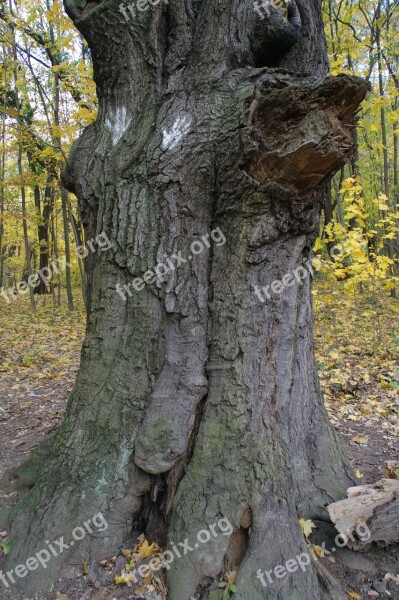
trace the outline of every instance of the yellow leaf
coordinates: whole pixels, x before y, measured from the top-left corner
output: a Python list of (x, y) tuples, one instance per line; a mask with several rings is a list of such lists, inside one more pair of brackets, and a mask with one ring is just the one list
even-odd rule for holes
[(152, 581), (152, 575), (150, 571), (143, 579), (144, 583), (148, 586), (151, 585)]
[(235, 584), (237, 577), (237, 572), (238, 571), (234, 570), (226, 573), (225, 577), (227, 581), (230, 585), (233, 584)]
[(314, 251), (315, 252), (321, 249), (322, 249), (323, 245), (322, 240), (318, 237), (316, 241), (313, 249)]
[(312, 533), (312, 529), (316, 529), (316, 525), (310, 520), (304, 520), (302, 517), (299, 521), (302, 531), (305, 537), (308, 538)]
[(17, 117), (21, 116), (19, 111), (16, 110), (11, 108), (7, 108), (3, 106), (1, 107), (0, 108), (0, 113), (2, 113), (10, 116)]
[(313, 550), (318, 558), (324, 558), (325, 554), (325, 553), (322, 548), (314, 544), (312, 544), (312, 546)]
[(354, 592), (349, 592), (348, 595), (355, 600), (361, 600), (361, 596), (358, 593)]
[(123, 573), (120, 576), (116, 575), (115, 574), (114, 581), (117, 585), (122, 585), (133, 581), (133, 575), (131, 574)]
[(138, 551), (143, 557), (147, 557), (153, 554), (157, 551), (158, 546), (154, 543), (150, 546), (147, 540), (145, 538), (143, 542), (138, 549)]
[(368, 438), (362, 435), (358, 435), (352, 439), (352, 442), (359, 444), (367, 445), (368, 443)]

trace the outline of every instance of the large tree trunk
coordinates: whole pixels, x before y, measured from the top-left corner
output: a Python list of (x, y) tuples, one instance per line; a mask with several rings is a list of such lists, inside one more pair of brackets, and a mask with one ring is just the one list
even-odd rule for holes
[[(275, 9), (262, 20), (250, 0), (172, 0), (125, 18), (118, 1), (97, 3), (66, 0), (67, 11), (88, 41), (93, 54), (100, 107), (99, 117), (74, 146), (63, 184), (77, 193), (88, 240), (104, 230), (113, 242), (113, 251), (92, 254), (87, 263), (89, 288), (87, 333), (79, 375), (61, 428), (52, 441), (47, 461), (34, 460), (26, 469), (42, 465), (35, 487), (23, 498), (12, 519), (10, 565), (43, 547), (43, 541), (70, 537), (72, 529), (101, 510), (109, 523), (106, 533), (90, 536), (65, 553), (52, 569), (34, 571), (25, 581), (36, 588), (82, 558), (110, 556), (138, 529), (157, 542), (194, 540), (198, 532), (223, 517), (230, 519), (235, 533), (220, 536), (174, 564), (168, 575), (171, 600), (188, 600), (198, 591), (206, 598), (210, 584), (230, 565), (239, 569), (237, 600), (321, 598), (314, 569), (291, 575), (282, 592), (278, 582), (264, 589), (256, 575), (258, 569), (272, 568), (306, 549), (297, 517), (327, 517), (325, 506), (340, 498), (354, 481), (328, 419), (320, 392), (313, 354), (310, 276), (262, 302), (255, 292), (309, 261), (312, 235), (317, 227), (325, 183), (351, 154), (354, 115), (368, 88), (361, 80), (345, 77), (325, 79), (327, 64), (319, 0), (300, 0), (289, 5), (288, 16)], [(139, 290), (122, 288), (168, 258), (177, 254), (169, 273)], [(207, 235), (202, 252), (192, 243)]]

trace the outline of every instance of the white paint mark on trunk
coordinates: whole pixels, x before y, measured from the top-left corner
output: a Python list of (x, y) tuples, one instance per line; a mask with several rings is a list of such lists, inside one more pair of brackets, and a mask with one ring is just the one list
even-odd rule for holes
[(130, 458), (133, 452), (133, 449), (123, 448), (122, 448), (119, 459), (116, 469), (118, 475), (126, 481), (128, 481), (128, 475), (127, 468), (129, 461)]
[(115, 111), (110, 111), (110, 117), (106, 118), (105, 124), (107, 128), (112, 134), (112, 142), (115, 147), (118, 143), (126, 132), (132, 122), (132, 118), (128, 114), (127, 108), (124, 106), (120, 106), (122, 107), (117, 107)]
[(175, 148), (189, 131), (192, 123), (192, 119), (191, 116), (184, 116), (182, 117), (178, 117), (171, 129), (163, 131), (163, 138), (162, 149), (164, 150), (171, 149)]

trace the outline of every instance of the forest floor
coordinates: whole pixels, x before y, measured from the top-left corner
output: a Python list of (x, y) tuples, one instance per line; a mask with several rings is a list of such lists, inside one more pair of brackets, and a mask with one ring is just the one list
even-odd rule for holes
[[(314, 295), (316, 314), (316, 358), (323, 391), (331, 420), (342, 439), (351, 462), (362, 483), (373, 483), (381, 478), (386, 460), (399, 460), (399, 301), (389, 298), (388, 292), (366, 292), (355, 296), (344, 295), (343, 286), (317, 282)], [(83, 303), (78, 299), (76, 312), (70, 313), (64, 308), (53, 308), (50, 298), (37, 300), (39, 310), (34, 315), (29, 311), (28, 298), (21, 298), (7, 306), (0, 297), (0, 479), (6, 470), (17, 465), (48, 435), (58, 427), (77, 373), (85, 325)], [(388, 574), (399, 579), (399, 545), (382, 554), (376, 551), (372, 557), (342, 549), (333, 556), (323, 559), (351, 598), (358, 600), (378, 597), (399, 600), (399, 587), (392, 578), (383, 578)], [(122, 586), (96, 591), (83, 576), (71, 582), (62, 582), (54, 598), (61, 600), (111, 600), (115, 598), (162, 598), (162, 592), (149, 584), (145, 597)], [(0, 527), (0, 569), (7, 550), (7, 532)], [(3, 592), (0, 586), (0, 600), (20, 600), (15, 594)], [(319, 531), (316, 541), (320, 543), (324, 531)], [(79, 299), (79, 290), (74, 296)]]

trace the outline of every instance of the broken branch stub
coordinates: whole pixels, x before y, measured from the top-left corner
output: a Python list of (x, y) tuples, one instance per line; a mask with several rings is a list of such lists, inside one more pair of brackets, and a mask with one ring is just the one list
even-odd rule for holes
[(307, 197), (314, 192), (351, 158), (355, 147), (353, 132), (359, 106), (366, 96), (370, 85), (361, 78), (344, 75), (336, 77), (331, 77), (312, 85), (298, 84), (280, 89), (271, 89), (262, 92), (262, 96), (254, 113), (254, 126), (260, 135), (260, 152), (252, 159), (248, 169), (251, 176), (262, 184), (275, 183), (285, 187), (293, 187), (298, 195)]

